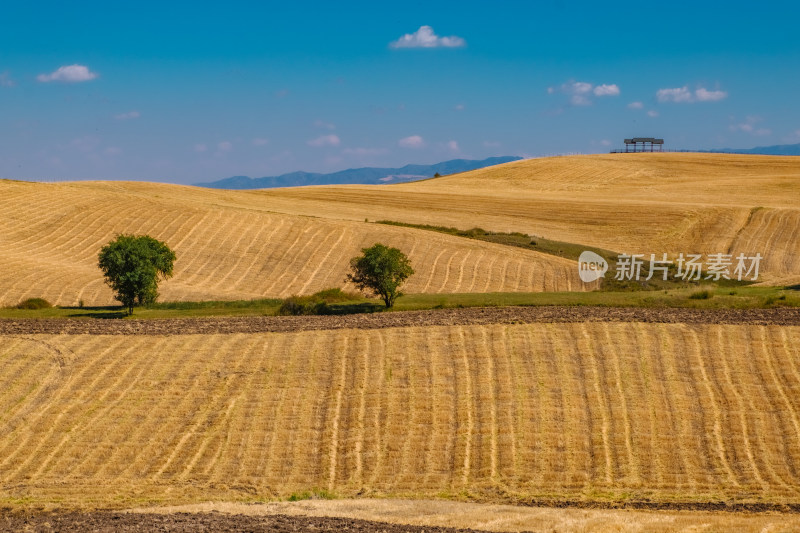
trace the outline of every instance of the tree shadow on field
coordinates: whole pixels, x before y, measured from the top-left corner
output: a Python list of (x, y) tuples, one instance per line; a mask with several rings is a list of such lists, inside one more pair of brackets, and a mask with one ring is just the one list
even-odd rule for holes
[(108, 319), (120, 319), (124, 318), (128, 316), (126, 312), (106, 312), (102, 313), (98, 312), (99, 313), (82, 313), (70, 314), (69, 317), (80, 318), (85, 318)]
[(382, 311), (385, 307), (384, 305), (372, 302), (364, 302), (355, 304), (354, 303), (332, 304), (327, 304), (325, 314), (330, 315), (343, 315), (354, 314), (373, 313)]
[(124, 318), (128, 315), (124, 308), (117, 306), (95, 307), (74, 307), (64, 307), (62, 308), (71, 311), (80, 311), (78, 312), (69, 314), (70, 317), (81, 318), (114, 319), (119, 319)]

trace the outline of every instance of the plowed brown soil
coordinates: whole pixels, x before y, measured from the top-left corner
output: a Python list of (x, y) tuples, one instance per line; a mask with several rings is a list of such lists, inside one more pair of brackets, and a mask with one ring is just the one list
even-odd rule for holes
[(788, 308), (760, 309), (721, 309), (578, 307), (549, 306), (545, 307), (503, 307), (447, 309), (333, 316), (275, 316), (132, 320), (30, 319), (0, 319), (0, 335), (41, 334), (147, 335), (287, 332), (344, 329), (375, 329), (418, 326), (450, 326), (519, 323), (635, 322), (650, 323), (725, 324), (776, 325), (785, 326), (800, 325), (800, 309)]
[(0, 530), (19, 532), (27, 531), (46, 532), (52, 531), (65, 532), (138, 532), (142, 531), (185, 532), (207, 531), (212, 532), (266, 532), (277, 533), (306, 531), (321, 532), (331, 532), (408, 533), (412, 532), (439, 533), (472, 532), (479, 530), (428, 526), (422, 527), (334, 517), (311, 517), (276, 515), (268, 516), (234, 515), (215, 513), (133, 514), (97, 511), (99, 512), (62, 512), (28, 515), (16, 514), (0, 515)]

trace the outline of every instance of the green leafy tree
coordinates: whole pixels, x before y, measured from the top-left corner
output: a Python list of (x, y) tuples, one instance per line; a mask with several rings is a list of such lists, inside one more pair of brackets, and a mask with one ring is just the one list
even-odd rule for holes
[(350, 262), (352, 273), (348, 274), (347, 279), (355, 284), (359, 289), (371, 291), (382, 298), (387, 308), (392, 308), (397, 297), (402, 296), (398, 289), (408, 277), (412, 275), (414, 271), (406, 255), (397, 248), (391, 248), (379, 243), (371, 247), (362, 249), (363, 256), (353, 257)]
[(173, 273), (173, 264), (176, 258), (175, 253), (164, 243), (148, 236), (118, 235), (116, 239), (102, 248), (98, 257), (98, 265), (103, 272), (107, 283), (115, 293), (115, 297), (128, 309), (128, 315), (132, 314), (135, 305), (149, 305), (155, 302), (158, 296), (158, 280), (170, 278)]

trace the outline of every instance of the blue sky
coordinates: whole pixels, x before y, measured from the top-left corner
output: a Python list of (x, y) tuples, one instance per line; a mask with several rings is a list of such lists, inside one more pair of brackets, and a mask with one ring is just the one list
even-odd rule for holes
[(0, 28), (0, 177), (15, 179), (131, 179), (191, 183), (237, 175), (266, 176), (296, 170), (328, 172), (358, 166), (388, 166), (500, 155), (536, 156), (576, 152), (606, 152), (630, 136), (663, 136), (668, 148), (746, 147), (800, 142), (800, 38), (798, 34), (799, 6), (793, 2), (610, 3), (550, 0), (542, 2), (334, 2), (114, 3), (17, 2), (4, 5)]

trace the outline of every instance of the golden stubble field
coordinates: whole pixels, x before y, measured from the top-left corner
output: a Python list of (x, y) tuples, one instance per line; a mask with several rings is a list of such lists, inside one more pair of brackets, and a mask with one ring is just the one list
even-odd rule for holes
[(503, 502), (539, 499), (691, 501), (800, 502), (800, 327), (621, 323), (540, 324), (536, 323), (253, 334), (145, 336), (33, 335), (0, 338), (0, 449), (0, 503), (112, 506), (285, 498), (294, 492), (321, 488), (342, 496), (451, 497)]
[(0, 182), (0, 305), (12, 305), (27, 297), (42, 297), (58, 305), (107, 305), (115, 303), (96, 264), (99, 249), (118, 233), (148, 234), (165, 242), (176, 251), (175, 276), (161, 286), (162, 300), (235, 300), (308, 294), (330, 287), (354, 288), (345, 283), (350, 258), (377, 241), (399, 248), (408, 255), (416, 271), (404, 287), (407, 292), (430, 293), (587, 290), (595, 287), (581, 283), (574, 262), (550, 255), (420, 230), (350, 221), (277, 214), (240, 193), (155, 184), (95, 182), (55, 184)]
[(601, 247), (623, 253), (728, 253), (763, 254), (765, 281), (800, 283), (800, 243), (796, 237), (800, 231), (800, 157), (678, 153), (641, 153), (554, 157), (520, 161), (426, 181), (388, 186), (336, 186), (281, 189), (251, 192), (272, 209), (283, 212), (359, 220), (365, 217), (468, 228), (478, 225), (494, 231), (520, 231), (546, 238)]
[(527, 160), (416, 183), (381, 186), (332, 186), (253, 191), (220, 191), (160, 184), (127, 182), (92, 182), (41, 184), (0, 181), (0, 305), (10, 305), (29, 297), (42, 297), (60, 305), (106, 305), (114, 302), (95, 265), (99, 248), (120, 232), (147, 233), (166, 242), (177, 251), (176, 276), (161, 287), (164, 300), (247, 299), (312, 293), (325, 288), (343, 286), (349, 258), (378, 241), (403, 249), (418, 270), (405, 287), (407, 292), (428, 293), (579, 290), (595, 288), (580, 283), (574, 262), (548, 255), (440, 234), (363, 222), (382, 219), (502, 231), (520, 231), (553, 239), (607, 248), (622, 253), (762, 253), (761, 280), (770, 283), (800, 283), (800, 160), (788, 157), (666, 153), (577, 156)]

